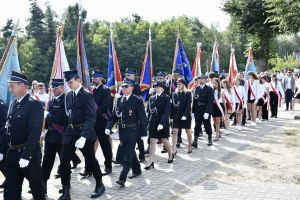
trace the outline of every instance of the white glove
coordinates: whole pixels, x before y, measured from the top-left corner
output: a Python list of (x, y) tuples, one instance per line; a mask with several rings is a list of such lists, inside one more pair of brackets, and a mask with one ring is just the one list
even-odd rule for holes
[(20, 168), (24, 168), (28, 166), (29, 164), (29, 160), (26, 160), (21, 158), (19, 162), (19, 166)]
[(105, 129), (105, 133), (106, 135), (110, 135), (110, 130), (109, 129)]
[(4, 160), (3, 159), (3, 154), (0, 154), (0, 161)]
[(48, 130), (44, 130), (43, 132), (42, 130), (41, 137), (44, 138), (45, 137)]
[(257, 98), (254, 102), (255, 106), (258, 102), (258, 99)]
[(46, 116), (50, 113), (48, 111), (44, 111), (44, 118), (46, 118)]
[(121, 96), (121, 95), (117, 93), (116, 95), (115, 93), (115, 98), (120, 98)]
[(75, 147), (80, 148), (80, 149), (84, 147), (86, 140), (86, 138), (82, 137), (81, 137), (76, 141), (75, 146)]
[(209, 117), (209, 114), (208, 113), (204, 113), (203, 117), (206, 121)]
[(182, 116), (181, 120), (185, 120), (188, 119), (184, 116)]
[(163, 125), (159, 124), (157, 128), (158, 132), (159, 131), (163, 129)]
[(149, 138), (146, 136), (142, 136), (141, 139), (143, 141), (147, 140)]

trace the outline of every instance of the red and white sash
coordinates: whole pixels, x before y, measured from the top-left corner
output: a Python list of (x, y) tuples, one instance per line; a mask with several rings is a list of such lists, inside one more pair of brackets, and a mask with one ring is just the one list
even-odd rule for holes
[[(256, 99), (256, 97), (252, 89), (251, 83), (249, 79), (248, 82), (248, 86), (250, 90), (251, 95), (255, 98), (253, 99)], [(250, 99), (251, 101), (251, 98)]]
[(215, 103), (222, 114), (222, 117), (224, 117), (224, 112), (222, 106), (221, 107), (220, 102), (219, 103), (215, 96), (214, 94), (214, 103)]
[(237, 110), (241, 109), (240, 108), (241, 105), (243, 110), (243, 101), (238, 93), (236, 86), (233, 87), (235, 93), (238, 98), (239, 101)]
[(277, 95), (278, 99), (278, 106), (281, 107), (281, 96), (278, 92), (274, 87), (271, 81), (270, 84), (270, 85), (274, 93)]
[(224, 97), (226, 102), (227, 103), (225, 104), (229, 106), (229, 110), (232, 111), (232, 106), (233, 106), (231, 102), (230, 103), (229, 99), (225, 93), (224, 92)]

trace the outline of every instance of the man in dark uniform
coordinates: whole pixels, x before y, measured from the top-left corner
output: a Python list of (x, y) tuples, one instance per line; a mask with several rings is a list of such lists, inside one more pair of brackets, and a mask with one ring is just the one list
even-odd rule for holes
[(147, 135), (147, 121), (146, 114), (143, 103), (142, 99), (132, 93), (134, 85), (134, 81), (125, 78), (122, 84), (122, 88), (123, 96), (117, 100), (117, 103), (111, 116), (107, 124), (105, 132), (108, 135), (114, 125), (118, 120), (119, 130), (119, 135), (122, 142), (124, 152), (123, 165), (123, 169), (117, 182), (121, 187), (124, 187), (127, 177), (129, 171), (132, 167), (132, 175), (128, 178), (134, 178), (138, 176), (142, 173), (140, 164), (138, 161), (135, 150), (135, 147), (137, 140), (143, 140)]
[[(134, 84), (132, 94), (137, 95), (135, 96), (139, 97), (141, 96), (141, 92), (140, 85), (134, 81), (136, 77), (135, 78), (136, 71), (132, 69), (128, 68), (126, 68), (125, 73), (125, 78), (132, 81)], [(140, 162), (144, 162), (145, 160), (145, 153), (144, 142), (141, 140), (137, 140), (137, 143), (139, 151), (139, 158)], [(121, 141), (118, 147), (116, 158), (116, 164), (121, 164), (123, 159), (124, 153), (124, 151), (122, 147), (122, 144)], [(121, 90), (120, 94), (123, 95), (122, 91)]]
[[(6, 142), (3, 137), (0, 142), (0, 147), (4, 146), (7, 141), (8, 147), (5, 163), (5, 170), (6, 178), (4, 190), (4, 200), (17, 200), (21, 199), (21, 192), (24, 178), (28, 179), (34, 200), (45, 200), (45, 188), (42, 179), (41, 156), (41, 150), (39, 142), (42, 129), (43, 117), (43, 107), (41, 103), (31, 98), (27, 88), (29, 84), (27, 77), (22, 74), (12, 71), (9, 81), (9, 89), (16, 98), (10, 107), (8, 113), (5, 127), (6, 129)], [(3, 149), (1, 148), (0, 157), (2, 161), (3, 155)]]
[[(0, 162), (0, 170), (5, 177), (5, 174), (4, 165), (5, 159), (7, 148), (7, 144), (5, 138), (5, 127), (7, 114), (8, 110), (8, 106), (0, 99), (0, 141), (2, 140), (1, 138), (3, 138), (4, 143), (3, 147), (1, 144), (0, 149), (1, 149), (0, 152), (3, 152), (3, 155), (2, 162)], [(0, 186), (0, 188), (4, 188), (5, 180)]]
[(84, 156), (88, 166), (90, 166), (94, 177), (96, 181), (96, 186), (91, 198), (96, 198), (100, 196), (105, 192), (105, 188), (102, 182), (102, 175), (98, 161), (95, 157), (94, 146), (96, 139), (96, 134), (94, 130), (96, 119), (96, 111), (94, 98), (90, 92), (85, 90), (82, 86), (77, 70), (63, 72), (65, 78), (71, 90), (66, 96), (65, 103), (67, 115), (67, 126), (63, 136), (61, 155), (61, 178), (63, 186), (63, 193), (59, 200), (70, 200), (70, 173), (71, 175), (70, 167), (71, 169), (70, 162), (76, 149), (79, 148)]
[(47, 182), (50, 177), (51, 172), (55, 161), (56, 153), (61, 157), (61, 147), (64, 128), (66, 121), (66, 117), (64, 99), (65, 99), (64, 90), (64, 79), (51, 79), (51, 86), (54, 97), (48, 104), (48, 112), (46, 116), (46, 125), (44, 128), (48, 130), (45, 136), (44, 156), (42, 165), (43, 173), (43, 179), (45, 187), (47, 194)]
[(206, 85), (206, 83), (204, 75), (200, 75), (199, 78), (199, 85), (196, 89), (193, 97), (192, 112), (194, 115), (195, 120), (194, 135), (194, 141), (192, 145), (196, 148), (198, 147), (198, 138), (200, 133), (202, 122), (204, 125), (204, 129), (205, 127), (206, 134), (208, 134), (208, 146), (212, 146), (212, 130), (210, 120), (210, 116), (212, 112), (214, 97), (213, 89), (210, 86)]
[(104, 166), (105, 164), (105, 170), (106, 174), (108, 174), (112, 172), (112, 149), (110, 141), (110, 136), (105, 134), (105, 129), (109, 116), (109, 112), (111, 101), (110, 89), (106, 86), (103, 83), (103, 79), (105, 79), (105, 74), (98, 71), (93, 71), (92, 74), (92, 80), (94, 87), (91, 91), (94, 97), (96, 105), (96, 116), (97, 118), (95, 126), (95, 130), (105, 159)]

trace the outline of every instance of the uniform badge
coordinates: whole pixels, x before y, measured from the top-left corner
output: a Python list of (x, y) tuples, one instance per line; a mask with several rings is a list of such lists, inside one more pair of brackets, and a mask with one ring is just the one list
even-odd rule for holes
[(194, 98), (197, 99), (199, 98), (199, 95), (197, 94), (196, 93)]
[(130, 108), (129, 112), (129, 116), (133, 115), (132, 114), (132, 110)]

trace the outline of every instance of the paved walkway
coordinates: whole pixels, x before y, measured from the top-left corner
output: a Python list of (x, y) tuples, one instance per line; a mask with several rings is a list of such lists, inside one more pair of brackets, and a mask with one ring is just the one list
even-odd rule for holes
[[(243, 149), (249, 147), (253, 142), (274, 130), (283, 129), (283, 122), (287, 123), (296, 123), (293, 119), (294, 115), (300, 112), (280, 112), (278, 119), (272, 119), (268, 122), (264, 122), (256, 127), (250, 129), (247, 127), (241, 132), (237, 132), (233, 126), (231, 135), (223, 137), (221, 141), (210, 147), (206, 146), (207, 140), (199, 140), (200, 148), (194, 149), (192, 154), (187, 154), (185, 133), (184, 135), (184, 143), (178, 151), (177, 157), (173, 164), (167, 164), (167, 155), (159, 153), (162, 146), (158, 145), (155, 168), (149, 171), (144, 171), (141, 177), (131, 180), (127, 180), (125, 188), (119, 188), (115, 182), (118, 179), (121, 168), (120, 166), (114, 166), (112, 174), (103, 178), (104, 183), (106, 187), (106, 192), (100, 199), (159, 199), (244, 199), (300, 199), (300, 186), (283, 184), (247, 182), (224, 182), (211, 180), (208, 175), (223, 167), (222, 163), (231, 158), (240, 154)], [(94, 189), (95, 183), (93, 178), (90, 178), (81, 180), (78, 174), (82, 169), (85, 164), (81, 164), (72, 174), (72, 186), (71, 193), (74, 200), (88, 199)], [(48, 183), (48, 199), (50, 200), (59, 198), (58, 190), (60, 187), (60, 179), (56, 179), (52, 176)], [(28, 189), (27, 180), (25, 182), (22, 195), (24, 200), (32, 199), (31, 195), (27, 193)], [(102, 169), (104, 168), (102, 152), (98, 149), (97, 157), (100, 161)], [(118, 142), (114, 140), (114, 152), (116, 152)], [(57, 171), (55, 166), (53, 172)], [(2, 195), (0, 190), (0, 200)], [(296, 110), (300, 110), (297, 106)], [(81, 155), (79, 151), (77, 155)]]

